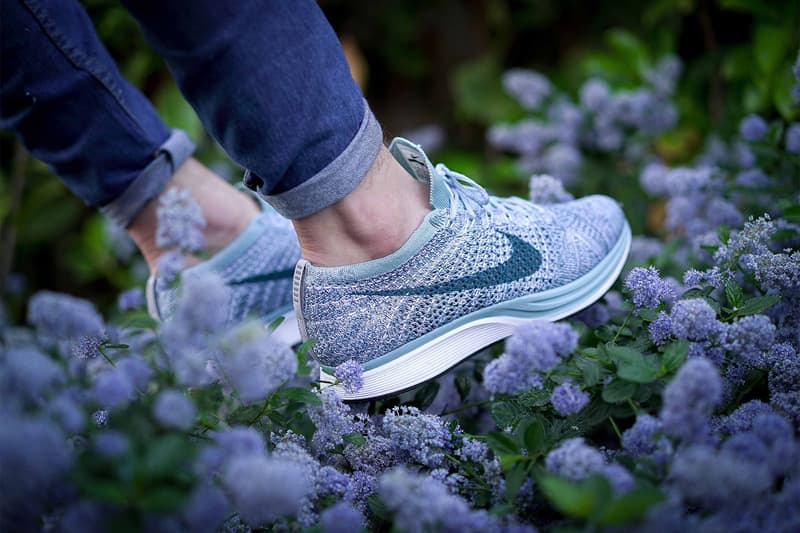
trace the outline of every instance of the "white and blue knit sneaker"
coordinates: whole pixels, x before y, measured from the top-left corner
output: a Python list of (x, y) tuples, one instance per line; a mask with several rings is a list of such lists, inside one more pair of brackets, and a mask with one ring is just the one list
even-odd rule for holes
[[(292, 304), (292, 276), (295, 265), (300, 257), (298, 241), (291, 222), (277, 214), (267, 203), (261, 202), (262, 212), (233, 242), (207, 260), (181, 272), (182, 280), (211, 270), (220, 275), (229, 288), (228, 322), (237, 322), (249, 316), (256, 316), (269, 325), (279, 318), (284, 318), (273, 333), (273, 337), (290, 346), (297, 344), (301, 341)], [(169, 319), (176, 307), (179, 289), (157, 276), (151, 276), (147, 281), (146, 292), (149, 313), (157, 320)]]
[[(381, 259), (340, 267), (319, 267), (300, 259), (294, 275), (294, 305), (303, 339), (313, 339), (312, 353), (321, 364), (322, 387), (332, 386), (344, 400), (366, 400), (399, 393), (440, 375), (479, 350), (511, 335), (517, 325), (532, 319), (557, 320), (581, 310), (598, 299), (613, 285), (625, 262), (630, 244), (630, 229), (618, 203), (605, 196), (592, 196), (566, 203), (544, 206), (516, 198), (502, 199), (491, 197), (473, 181), (440, 165), (433, 167), (419, 146), (404, 139), (394, 139), (389, 150), (413, 178), (429, 184), (431, 211), (401, 249)], [(363, 387), (356, 393), (346, 392), (333, 376), (335, 366), (352, 359), (363, 365)]]

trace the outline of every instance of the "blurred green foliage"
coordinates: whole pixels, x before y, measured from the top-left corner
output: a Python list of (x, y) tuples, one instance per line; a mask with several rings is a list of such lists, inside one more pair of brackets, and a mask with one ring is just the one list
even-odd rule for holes
[[(446, 145), (433, 155), (455, 169), (473, 176), (496, 193), (526, 195), (527, 176), (521, 176), (508, 156), (488, 150), (484, 137), (487, 125), (519, 119), (524, 113), (502, 89), (501, 72), (511, 67), (530, 67), (545, 73), (557, 85), (574, 95), (585, 77), (598, 74), (618, 89), (637, 85), (646, 69), (667, 52), (679, 55), (686, 65), (677, 96), (681, 119), (677, 127), (659, 140), (658, 152), (670, 163), (685, 161), (699, 149), (699, 142), (713, 125), (733, 133), (738, 120), (747, 112), (760, 112), (767, 118), (798, 119), (789, 94), (793, 81), (791, 70), (800, 40), (800, 2), (793, 0), (666, 0), (634, 1), (480, 0), (473, 2), (394, 0), (384, 2), (327, 0), (319, 2), (340, 35), (352, 37), (368, 65), (363, 88), (389, 136), (432, 122), (444, 128)], [(82, 207), (40, 162), (29, 161), (15, 171), (13, 157), (17, 149), (12, 137), (0, 137), (0, 219), (4, 269), (22, 275), (11, 278), (4, 297), (18, 313), (25, 294), (44, 287), (89, 296), (103, 306), (111, 305), (118, 290), (142, 283), (147, 273), (142, 264), (115, 255), (100, 216)], [(87, 0), (83, 3), (124, 75), (151, 99), (168, 126), (185, 129), (198, 145), (197, 157), (227, 179), (238, 180), (239, 172), (203, 130), (200, 121), (178, 91), (163, 61), (151, 52), (133, 18), (115, 0)], [(595, 180), (580, 184), (578, 194), (608, 190), (608, 183), (627, 183), (618, 176), (598, 173)], [(634, 215), (644, 217), (643, 206)]]

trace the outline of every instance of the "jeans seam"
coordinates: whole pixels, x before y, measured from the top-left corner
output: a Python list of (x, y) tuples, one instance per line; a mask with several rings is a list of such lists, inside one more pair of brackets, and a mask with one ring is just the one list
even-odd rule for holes
[(37, 21), (55, 48), (76, 68), (88, 74), (94, 79), (108, 92), (136, 129), (142, 138), (147, 138), (146, 131), (126, 105), (122, 97), (122, 88), (116, 84), (108, 71), (99, 67), (91, 58), (69, 42), (65, 35), (60, 32), (57, 27), (49, 17), (46, 9), (34, 0), (20, 0)]

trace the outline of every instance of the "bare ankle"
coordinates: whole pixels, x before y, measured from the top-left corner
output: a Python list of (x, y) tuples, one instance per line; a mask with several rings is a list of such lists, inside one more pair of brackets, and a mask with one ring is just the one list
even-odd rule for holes
[[(172, 176), (164, 191), (176, 186), (190, 191), (202, 210), (206, 223), (204, 230), (206, 252), (212, 254), (221, 250), (236, 238), (258, 214), (258, 207), (252, 200), (223, 180), (196, 160), (190, 158)], [(153, 272), (158, 258), (167, 250), (160, 248), (156, 245), (157, 211), (159, 196), (147, 204), (134, 220), (128, 230)], [(199, 262), (199, 258), (190, 258), (189, 264)]]
[(294, 221), (303, 257), (318, 266), (337, 266), (361, 262), (386, 256), (400, 248), (420, 224), (430, 210), (427, 185), (414, 180), (391, 155), (386, 148), (382, 148), (376, 161), (360, 185), (341, 201), (311, 216)]

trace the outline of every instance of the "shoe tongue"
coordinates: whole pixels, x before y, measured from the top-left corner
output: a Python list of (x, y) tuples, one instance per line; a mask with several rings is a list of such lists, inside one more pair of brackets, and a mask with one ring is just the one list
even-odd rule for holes
[(401, 165), (417, 180), (429, 185), (430, 191), (430, 204), (433, 209), (442, 209), (450, 207), (450, 192), (442, 177), (434, 168), (420, 146), (398, 136), (391, 143), (389, 147), (390, 152)]

